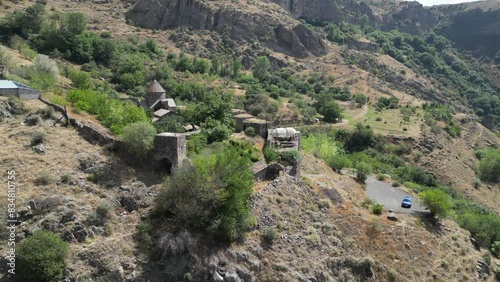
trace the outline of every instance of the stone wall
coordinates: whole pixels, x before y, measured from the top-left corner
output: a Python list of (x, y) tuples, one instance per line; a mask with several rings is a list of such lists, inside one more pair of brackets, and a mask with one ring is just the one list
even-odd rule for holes
[(264, 138), (268, 137), (267, 136), (267, 130), (272, 127), (272, 123), (254, 119), (248, 119), (243, 121), (243, 132), (247, 128), (252, 126), (255, 130), (256, 135), (258, 135)]
[(41, 91), (32, 89), (18, 89), (18, 97), (21, 99), (30, 100), (34, 99), (38, 99), (41, 95)]
[[(175, 167), (181, 164), (187, 157), (186, 138), (194, 134), (197, 134), (201, 131), (196, 131), (182, 134), (176, 133), (163, 133), (155, 135), (154, 143), (153, 160), (154, 164), (160, 161), (165, 161), (170, 167)], [(117, 152), (126, 152), (127, 148), (123, 142), (110, 134), (91, 125), (85, 124), (74, 118), (69, 117), (69, 124), (73, 126), (84, 139), (90, 143), (102, 146), (107, 146)], [(66, 114), (65, 108), (40, 97), (40, 100), (47, 105), (52, 107), (58, 112), (62, 114)]]
[(41, 91), (32, 89), (0, 89), (0, 95), (3, 96), (7, 96), (18, 97), (18, 98), (26, 100), (37, 99), (41, 96)]
[(0, 89), (0, 95), (3, 96), (14, 97), (18, 97), (17, 89)]
[[(123, 148), (123, 143), (113, 136), (108, 132), (104, 132), (95, 127), (91, 125), (85, 124), (74, 118), (68, 117), (68, 123), (72, 126), (78, 131), (79, 135), (83, 138), (88, 142), (92, 144), (97, 144), (101, 146), (109, 146), (113, 148)], [(39, 100), (47, 105), (52, 107), (58, 112), (64, 115), (66, 114), (65, 108), (40, 97)]]

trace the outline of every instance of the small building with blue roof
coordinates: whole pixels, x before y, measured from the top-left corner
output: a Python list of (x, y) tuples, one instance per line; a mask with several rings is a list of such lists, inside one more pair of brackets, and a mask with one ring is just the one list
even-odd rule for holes
[(41, 96), (41, 91), (33, 89), (28, 86), (22, 84), (11, 80), (0, 80), (0, 96), (17, 97), (21, 99), (29, 100), (30, 99), (37, 99)]

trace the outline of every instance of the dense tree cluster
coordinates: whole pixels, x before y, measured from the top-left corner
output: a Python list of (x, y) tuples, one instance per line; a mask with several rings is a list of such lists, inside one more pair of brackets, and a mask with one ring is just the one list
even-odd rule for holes
[(201, 155), (195, 158), (192, 165), (186, 164), (175, 170), (167, 181), (165, 191), (159, 195), (154, 214), (158, 219), (167, 218), (173, 219), (180, 228), (184, 228), (205, 233), (220, 241), (231, 242), (243, 238), (244, 234), (252, 227), (251, 206), (250, 197), (252, 193), (253, 176), (249, 168), (251, 163), (249, 157), (241, 152), (237, 146), (231, 146), (218, 150), (212, 155)]

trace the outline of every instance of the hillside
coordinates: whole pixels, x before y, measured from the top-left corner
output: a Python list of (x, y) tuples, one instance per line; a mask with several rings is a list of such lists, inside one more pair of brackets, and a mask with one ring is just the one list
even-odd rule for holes
[[(409, 215), (400, 215), (397, 223), (372, 214), (362, 206), (364, 199), (362, 187), (349, 177), (333, 173), (325, 163), (306, 154), (302, 163), (303, 175), (300, 180), (286, 176), (267, 183), (259, 183), (260, 190), (253, 195), (253, 213), (257, 221), (258, 229), (249, 233), (244, 243), (225, 248), (212, 247), (203, 244), (205, 239), (196, 235), (184, 235), (178, 240), (195, 240), (182, 251), (176, 251), (174, 256), (167, 255), (160, 260), (166, 269), (144, 257), (144, 246), (134, 240), (139, 232), (135, 227), (151, 207), (151, 198), (147, 195), (158, 188), (150, 175), (128, 166), (115, 157), (81, 139), (72, 128), (52, 127), (49, 119), (42, 125), (31, 128), (22, 124), (23, 115), (1, 124), (3, 132), (10, 132), (1, 139), (6, 141), (5, 151), (20, 152), (1, 159), (2, 164), (16, 169), (19, 188), (23, 187), (16, 196), (20, 207), (32, 199), (39, 208), (19, 228), (21, 236), (27, 236), (39, 228), (49, 229), (64, 236), (75, 236), (71, 249), (72, 254), (67, 267), (69, 277), (92, 277), (112, 281), (160, 281), (184, 275), (187, 268), (196, 282), (222, 264), (229, 275), (237, 275), (246, 281), (251, 277), (259, 281), (298, 281), (312, 278), (324, 281), (356, 279), (406, 281), (407, 276), (420, 281), (431, 281), (437, 277), (448, 280), (474, 280), (477, 274), (476, 265), (482, 254), (474, 249), (466, 233), (452, 221), (445, 221), (441, 228), (426, 226), (417, 218)], [(110, 170), (121, 174), (108, 177), (112, 185), (93, 183), (87, 180), (90, 173), (82, 170), (82, 163), (95, 157), (96, 165), (112, 166)], [(39, 154), (25, 147), (32, 130), (46, 131), (45, 154)], [(140, 188), (140, 209), (129, 212), (128, 207), (115, 204)], [(92, 222), (92, 213), (103, 203), (112, 204), (104, 223)], [(261, 231), (270, 226), (278, 226), (278, 235), (270, 246), (260, 240)], [(48, 185), (32, 184), (44, 174), (51, 176)], [(44, 106), (40, 103), (28, 103), (33, 110)], [(70, 181), (62, 180), (64, 175), (69, 175)], [(148, 186), (136, 181), (144, 181)]]
[[(43, 97), (66, 108), (70, 116), (120, 141), (102, 146), (92, 145), (71, 126), (53, 125), (60, 114), (51, 112), (42, 101), (25, 101), (26, 111), (15, 112), (15, 101), (0, 97), (0, 138), (5, 144), (0, 162), (5, 170), (15, 169), (18, 179), (17, 205), (20, 209), (17, 243), (26, 242), (38, 230), (50, 231), (69, 245), (69, 255), (59, 277), (72, 281), (497, 281), (500, 276), (500, 244), (500, 228), (499, 183), (500, 73), (498, 69), (498, 0), (427, 8), (415, 2), (397, 1), (277, 0), (267, 1), (149, 0), (127, 1), (72, 1), (46, 0), (41, 7), (29, 2), (0, 0), (0, 63), (9, 66), (7, 77), (43, 91)], [(376, 214), (377, 204), (368, 198), (364, 176), (387, 184), (421, 202), (426, 192), (443, 193), (444, 211), (396, 212), (396, 222), (387, 217), (390, 207), (380, 207), (381, 215)], [(154, 134), (164, 132), (186, 133), (199, 127), (201, 132), (187, 137), (185, 152), (190, 160), (166, 175), (151, 158)], [(273, 127), (293, 127), (301, 131), (300, 150), (287, 153), (264, 149), (265, 140), (259, 136), (258, 123)], [(178, 112), (152, 123), (155, 109), (145, 109), (129, 102), (144, 98), (153, 78), (176, 103)], [(290, 169), (295, 161), (301, 168), (300, 178), (285, 174), (275, 179), (251, 181), (248, 166), (267, 162)], [(125, 138), (133, 124), (149, 129), (128, 135), (144, 144), (144, 155), (137, 155)], [(242, 132), (234, 132), (239, 123), (234, 113), (243, 112), (257, 119)], [(244, 163), (242, 170), (216, 166), (225, 161), (234, 164)], [(9, 247), (4, 243), (0, 249), (6, 253)], [(174, 187), (185, 189), (175, 195)], [(3, 195), (1, 209), (8, 201)], [(6, 282), (12, 277), (0, 276)]]

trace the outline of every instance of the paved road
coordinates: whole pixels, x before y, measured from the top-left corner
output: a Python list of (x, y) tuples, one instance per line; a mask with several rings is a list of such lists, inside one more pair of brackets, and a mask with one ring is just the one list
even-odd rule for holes
[(378, 203), (384, 205), (384, 210), (393, 209), (397, 213), (404, 213), (409, 214), (425, 210), (420, 204), (416, 198), (412, 196), (412, 206), (410, 209), (402, 208), (401, 205), (403, 198), (408, 194), (400, 188), (392, 187), (390, 183), (379, 181), (375, 178), (371, 176), (369, 176), (366, 181), (366, 193), (367, 197), (374, 200)]

